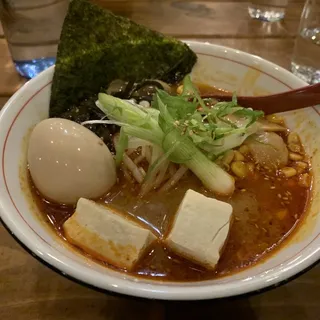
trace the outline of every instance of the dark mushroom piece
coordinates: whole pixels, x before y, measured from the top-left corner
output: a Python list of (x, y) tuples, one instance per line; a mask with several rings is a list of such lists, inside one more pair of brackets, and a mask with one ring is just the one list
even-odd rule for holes
[(137, 84), (132, 81), (126, 81), (119, 79), (115, 79), (117, 80), (114, 80), (110, 83), (108, 88), (106, 92), (107, 94), (123, 99), (128, 99), (130, 98), (132, 93), (135, 89)]
[(165, 90), (169, 93), (171, 92), (171, 88), (169, 85), (162, 81), (158, 80), (145, 80), (137, 85), (130, 98), (134, 99), (138, 102), (143, 101), (147, 101), (151, 102), (153, 99), (153, 95), (156, 93), (157, 89)]
[(171, 87), (166, 83), (160, 80), (145, 80), (138, 83), (135, 83), (131, 81), (127, 81), (116, 79), (111, 82), (106, 92), (106, 93), (119, 98), (124, 99), (134, 99), (138, 103), (142, 101), (146, 101), (151, 102), (155, 93), (156, 93), (157, 89), (165, 90), (166, 92), (171, 93)]

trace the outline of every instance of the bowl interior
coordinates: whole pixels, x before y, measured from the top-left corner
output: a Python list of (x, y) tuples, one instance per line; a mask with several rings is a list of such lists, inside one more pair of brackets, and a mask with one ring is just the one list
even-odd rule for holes
[[(224, 278), (202, 282), (176, 283), (154, 281), (134, 278), (128, 275), (107, 269), (79, 254), (64, 243), (44, 224), (44, 219), (33, 202), (27, 187), (25, 152), (27, 147), (28, 134), (33, 126), (41, 120), (48, 117), (48, 111), (52, 77), (54, 69), (50, 68), (28, 83), (11, 98), (1, 113), (0, 122), (0, 135), (1, 165), (0, 184), (1, 188), (0, 199), (1, 218), (15, 236), (38, 256), (65, 274), (97, 287), (122, 293), (144, 297), (166, 299), (200, 299), (224, 297), (244, 293), (273, 285), (301, 271), (319, 259), (320, 253), (320, 215), (318, 211), (320, 203), (320, 157), (318, 149), (320, 137), (317, 133), (320, 128), (320, 108), (316, 107), (284, 114), (288, 126), (299, 133), (308, 154), (312, 156), (312, 164), (314, 172), (313, 197), (306, 217), (302, 224), (282, 249), (263, 262), (251, 268)], [(280, 92), (305, 85), (305, 83), (283, 69), (260, 58), (236, 50), (204, 43), (190, 42), (190, 46), (198, 54), (199, 60), (192, 74), (195, 81), (214, 85), (232, 91), (236, 90), (238, 94), (255, 95)]]

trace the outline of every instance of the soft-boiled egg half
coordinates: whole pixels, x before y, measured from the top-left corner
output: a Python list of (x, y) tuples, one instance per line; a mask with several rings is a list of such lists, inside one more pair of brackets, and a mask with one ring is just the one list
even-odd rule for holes
[(45, 198), (55, 202), (67, 204), (75, 204), (81, 197), (86, 198), (93, 199), (103, 195), (116, 183), (116, 171), (114, 159), (108, 148), (101, 139), (88, 129), (76, 123), (69, 120), (57, 118), (51, 118), (42, 121), (35, 126), (30, 137), (28, 149), (28, 161), (30, 173), (33, 181), (36, 187)]

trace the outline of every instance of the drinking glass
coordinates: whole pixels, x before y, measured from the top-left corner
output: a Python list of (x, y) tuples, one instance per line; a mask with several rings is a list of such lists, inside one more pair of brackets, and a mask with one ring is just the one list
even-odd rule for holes
[(298, 33), (295, 44), (291, 65), (292, 72), (299, 77), (310, 84), (320, 83), (320, 0), (308, 0), (305, 4), (302, 14)]
[(249, 5), (248, 10), (250, 17), (261, 20), (265, 21), (272, 22), (278, 21), (284, 18), (286, 9), (286, 7), (288, 4), (288, 0), (254, 0), (256, 1), (252, 1)]
[(0, 0), (0, 17), (11, 55), (17, 70), (21, 75), (27, 78), (32, 78), (45, 69), (55, 63), (55, 59), (62, 26), (70, 0)]

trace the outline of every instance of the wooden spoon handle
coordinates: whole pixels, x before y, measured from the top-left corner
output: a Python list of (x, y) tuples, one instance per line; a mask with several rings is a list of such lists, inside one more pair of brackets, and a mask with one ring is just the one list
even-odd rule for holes
[[(261, 110), (265, 112), (265, 114), (270, 114), (294, 110), (312, 106), (320, 104), (320, 84), (316, 84), (314, 85), (308, 86), (301, 88), (282, 93), (265, 96), (249, 97), (251, 96), (238, 96), (237, 98), (239, 105), (257, 110)], [(207, 94), (202, 98), (215, 98), (221, 100), (230, 101), (232, 97), (229, 95), (222, 95), (214, 93), (212, 94)]]

